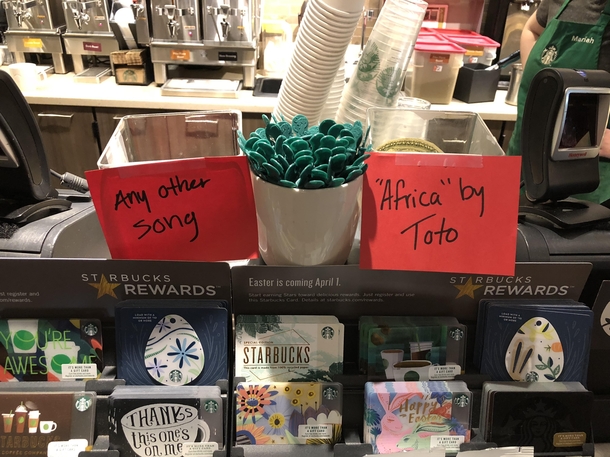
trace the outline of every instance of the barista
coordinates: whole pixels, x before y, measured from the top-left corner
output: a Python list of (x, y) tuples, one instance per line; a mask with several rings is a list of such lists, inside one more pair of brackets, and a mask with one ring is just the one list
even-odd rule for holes
[[(535, 14), (530, 17), (523, 30), (520, 44), (521, 58), (525, 64), (518, 96), (518, 116), (507, 154), (512, 155), (521, 155), (520, 144), (522, 116), (528, 89), (535, 74), (544, 67), (610, 70), (610, 0), (542, 0)], [(599, 203), (610, 199), (610, 134), (607, 128), (600, 149), (600, 185), (595, 192), (575, 197)]]

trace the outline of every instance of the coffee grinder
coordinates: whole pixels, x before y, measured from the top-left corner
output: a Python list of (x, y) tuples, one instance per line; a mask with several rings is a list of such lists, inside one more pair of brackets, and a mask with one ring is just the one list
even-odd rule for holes
[(261, 30), (261, 0), (151, 0), (152, 8), (152, 34), (150, 46), (156, 84), (164, 84), (164, 93), (175, 95), (192, 95), (180, 89), (173, 94), (168, 79), (168, 66), (188, 66), (223, 67), (232, 69), (241, 67), (243, 74), (243, 86), (249, 88), (254, 86), (258, 53), (258, 38)]
[(75, 81), (86, 82), (99, 82), (103, 77), (111, 75), (111, 70), (109, 66), (99, 66), (95, 64), (86, 69), (84, 60), (85, 56), (94, 56), (98, 58), (109, 58), (110, 53), (120, 49), (119, 43), (110, 25), (109, 14), (109, 5), (107, 0), (62, 0), (67, 29), (64, 38), (66, 52), (71, 55), (74, 63)]
[(2, 0), (1, 4), (6, 13), (7, 25), (5, 36), (8, 49), (13, 54), (15, 62), (26, 62), (26, 54), (34, 53), (43, 54), (51, 54), (55, 73), (63, 74), (69, 71), (64, 60), (64, 52), (62, 40), (62, 36), (66, 30), (66, 23), (61, 7), (60, 0)]

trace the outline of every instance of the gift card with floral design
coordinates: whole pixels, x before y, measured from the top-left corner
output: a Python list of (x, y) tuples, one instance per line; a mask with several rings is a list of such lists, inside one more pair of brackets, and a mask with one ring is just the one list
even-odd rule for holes
[(245, 382), (237, 384), (236, 393), (236, 445), (287, 444), (333, 444), (341, 440), (342, 422), (342, 384), (330, 382), (314, 383), (285, 382), (258, 384)]

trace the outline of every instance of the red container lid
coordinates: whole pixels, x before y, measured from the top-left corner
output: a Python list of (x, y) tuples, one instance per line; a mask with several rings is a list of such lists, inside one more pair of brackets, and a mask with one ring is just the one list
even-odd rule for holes
[(432, 32), (421, 32), (421, 30), (416, 40), (416, 43), (446, 43), (451, 41), (445, 37)]
[(475, 32), (470, 30), (454, 29), (431, 29), (429, 30), (433, 30), (437, 33), (443, 35), (469, 36), (480, 36), (479, 34)]
[(469, 36), (465, 35), (461, 36), (455, 35), (446, 35), (446, 38), (459, 45), (464, 46), (471, 47), (475, 46), (482, 47), (491, 47), (496, 48), (500, 46), (500, 44), (488, 37), (476, 34), (478, 35), (473, 36)]
[(433, 33), (434, 34), (438, 34), (439, 29), (427, 27), (421, 27), (420, 30), (420, 34), (424, 33), (425, 34)]
[(466, 49), (450, 41), (433, 43), (424, 41), (422, 42), (417, 41), (414, 48), (416, 51), (425, 52), (453, 53), (458, 54), (466, 54)]

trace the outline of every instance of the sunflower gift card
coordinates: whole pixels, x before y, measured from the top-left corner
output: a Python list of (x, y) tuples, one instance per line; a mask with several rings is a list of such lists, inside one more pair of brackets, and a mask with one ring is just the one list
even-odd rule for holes
[(236, 445), (289, 444), (334, 444), (341, 439), (342, 423), (342, 385), (334, 382), (307, 383), (293, 382), (263, 383), (259, 384), (244, 382), (237, 385), (236, 392)]

